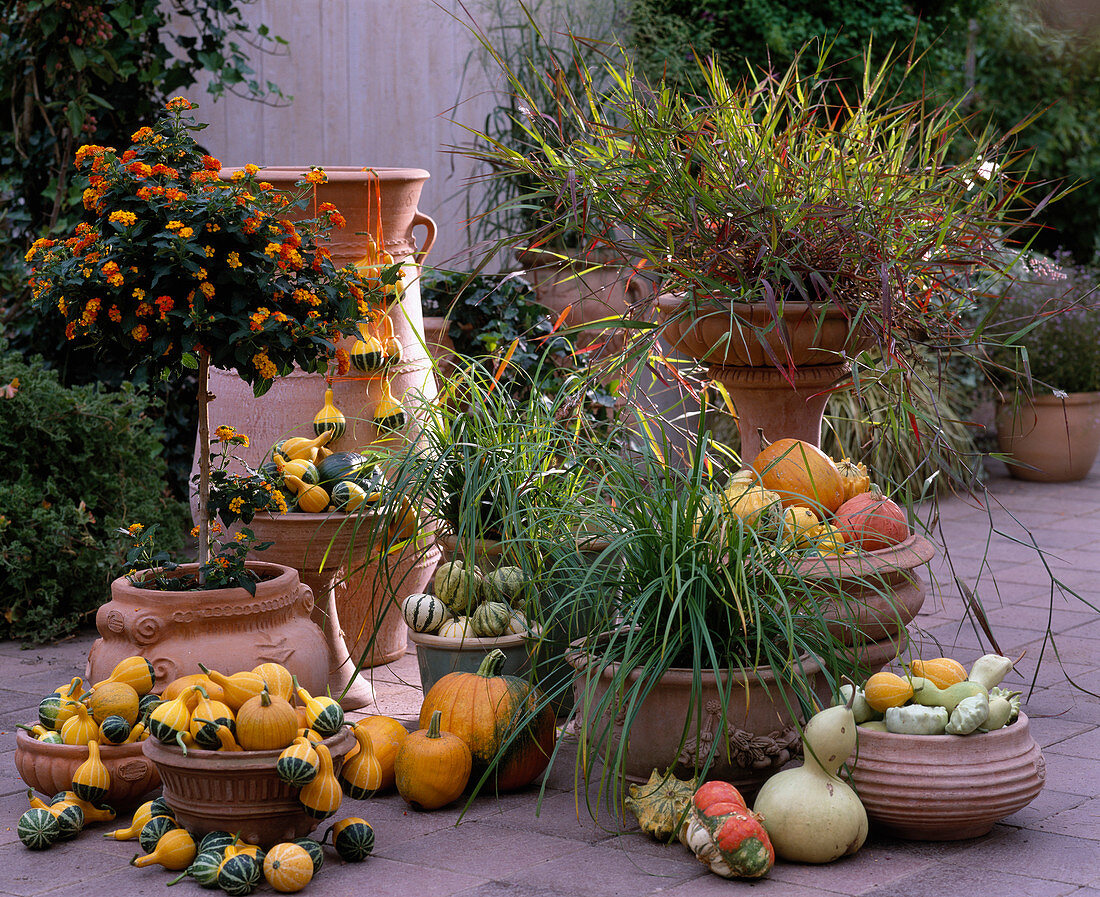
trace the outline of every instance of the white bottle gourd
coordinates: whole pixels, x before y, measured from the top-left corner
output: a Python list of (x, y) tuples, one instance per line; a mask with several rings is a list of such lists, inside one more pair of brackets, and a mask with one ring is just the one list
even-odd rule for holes
[(826, 863), (856, 852), (863, 844), (868, 834), (868, 817), (855, 791), (835, 774), (852, 753), (856, 745), (857, 729), (850, 699), (847, 704), (828, 708), (815, 715), (805, 726), (803, 735), (804, 763), (802, 767), (781, 771), (765, 782), (757, 797), (753, 809), (760, 816), (777, 855), (785, 860), (808, 863)]

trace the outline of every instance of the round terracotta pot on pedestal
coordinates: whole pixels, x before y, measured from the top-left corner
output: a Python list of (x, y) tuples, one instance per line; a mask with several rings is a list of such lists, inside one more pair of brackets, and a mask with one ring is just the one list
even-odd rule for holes
[(829, 393), (847, 383), (851, 369), (844, 357), (863, 348), (866, 340), (852, 330), (850, 318), (835, 306), (802, 302), (783, 302), (781, 324), (777, 325), (765, 303), (732, 303), (728, 306), (696, 309), (692, 303), (673, 297), (660, 297), (657, 306), (666, 323), (661, 335), (673, 354), (685, 355), (708, 367), (708, 376), (724, 385), (737, 409), (742, 458), (750, 462), (761, 450), (760, 430), (769, 441), (793, 437), (820, 446), (822, 420)]
[[(797, 707), (797, 699), (790, 688), (779, 686), (769, 668), (726, 671), (723, 676), (734, 676), (730, 700), (726, 708), (725, 731), (719, 731), (723, 698), (713, 671), (700, 671), (702, 694), (692, 703), (694, 672), (689, 669), (670, 669), (637, 707), (630, 708), (633, 715), (623, 769), (627, 781), (646, 782), (653, 769), (670, 769), (680, 778), (691, 777), (707, 757), (717, 739), (719, 745), (709, 768), (708, 778), (730, 782), (749, 800), (768, 777), (801, 752), (801, 737), (780, 691), (785, 692), (790, 706)], [(585, 695), (595, 703), (603, 699), (617, 664), (608, 664), (602, 671), (590, 666), (589, 655), (579, 650), (568, 656), (577, 673), (578, 714), (583, 720)], [(611, 737), (617, 747), (622, 720), (616, 718)], [(693, 720), (698, 713), (700, 724), (689, 728), (686, 740), (683, 736), (690, 712)], [(603, 728), (602, 721), (588, 725), (591, 735), (598, 738)], [(807, 661), (804, 675), (819, 676), (817, 665)], [(606, 744), (588, 747), (606, 753)], [(633, 684), (640, 674), (637, 670), (628, 677)]]
[(1040, 792), (1045, 781), (1045, 765), (1040, 748), (1030, 734), (1027, 715), (1021, 713), (1014, 723), (992, 732), (967, 735), (905, 735), (858, 728), (857, 752), (849, 759), (850, 779), (874, 827), (897, 837), (916, 840), (957, 840), (978, 837), (989, 832), (995, 823), (1026, 807)]
[(996, 422), (999, 450), (1005, 454), (1009, 474), (1018, 479), (1041, 482), (1064, 482), (1080, 480), (1088, 475), (1100, 449), (1100, 392), (1068, 394), (1064, 397), (1045, 395), (1028, 398), (1020, 396), (1016, 402), (1003, 404), (997, 412)]
[[(300, 581), (297, 570), (271, 562), (250, 561), (247, 566), (261, 577), (252, 596), (244, 588), (166, 591), (136, 587), (123, 576), (111, 583), (112, 599), (97, 610), (96, 625), (101, 636), (90, 649), (85, 678), (92, 683), (106, 679), (119, 661), (134, 654), (146, 657), (154, 667), (158, 694), (172, 679), (199, 672), (199, 662), (226, 674), (252, 669), (262, 663), (276, 662), (286, 666), (311, 693), (323, 694), (328, 682), (329, 653), (324, 634), (310, 616), (314, 606), (312, 589)], [(197, 564), (181, 565), (180, 574), (195, 573)]]
[(274, 543), (262, 552), (264, 556), (297, 569), (302, 581), (312, 589), (315, 599), (312, 619), (324, 632), (327, 649), (325, 686), (317, 694), (329, 694), (338, 699), (344, 710), (360, 709), (374, 702), (374, 691), (370, 683), (356, 674), (356, 665), (349, 655), (336, 603), (335, 583), (342, 566), (357, 566), (357, 557), (351, 550), (360, 522), (371, 520), (371, 515), (296, 513), (257, 515), (249, 525), (257, 539)]

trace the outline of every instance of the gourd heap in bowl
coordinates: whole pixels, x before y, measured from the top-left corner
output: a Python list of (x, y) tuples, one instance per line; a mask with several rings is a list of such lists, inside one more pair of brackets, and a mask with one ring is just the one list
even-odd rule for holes
[[(766, 535), (777, 536), (785, 551), (819, 557), (832, 557), (889, 548), (902, 543), (911, 535), (904, 510), (874, 487), (864, 465), (845, 459), (837, 462), (809, 442), (786, 438), (766, 445), (749, 466), (734, 473), (725, 489), (713, 496), (723, 517), (736, 517), (744, 526)], [(696, 525), (696, 535), (708, 516), (703, 509)]]
[(415, 632), (435, 635), (460, 641), (471, 638), (493, 638), (508, 635), (523, 635), (529, 631), (529, 624), (522, 610), (532, 592), (532, 585), (519, 567), (507, 566), (484, 572), (475, 565), (456, 560), (439, 565), (433, 579), (433, 594), (419, 593), (410, 595), (403, 603), (403, 612), (406, 623)]

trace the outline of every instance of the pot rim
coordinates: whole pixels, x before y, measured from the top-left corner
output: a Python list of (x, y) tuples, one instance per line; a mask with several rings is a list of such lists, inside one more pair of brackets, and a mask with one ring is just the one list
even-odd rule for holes
[(953, 749), (960, 748), (965, 749), (964, 745), (970, 743), (986, 743), (995, 738), (999, 740), (1018, 737), (1022, 738), (1030, 737), (1029, 719), (1022, 709), (1015, 721), (998, 729), (987, 732), (977, 732), (964, 736), (950, 734), (934, 735), (917, 735), (902, 733), (882, 732), (857, 726), (859, 739), (854, 755), (858, 763), (858, 759), (863, 750), (863, 739), (868, 739), (868, 743), (883, 746), (889, 745), (895, 748), (901, 745), (911, 747), (918, 753), (929, 746)]
[(1031, 405), (1056, 406), (1086, 405), (1100, 402), (1100, 391), (1080, 392), (1070, 392), (1060, 396), (1053, 393), (1029, 395), (1025, 392), (1019, 391), (1011, 398), (999, 397), (997, 401), (999, 410), (1011, 411), (1017, 408), (1021, 410)]
[[(275, 762), (285, 748), (257, 751), (238, 751), (206, 750), (190, 746), (185, 756), (181, 748), (164, 744), (151, 735), (141, 743), (144, 755), (158, 767), (162, 763), (178, 771), (184, 770), (191, 775), (209, 774), (212, 770), (231, 770), (235, 772), (257, 772), (274, 773)], [(345, 726), (337, 733), (321, 741), (331, 751), (344, 747), (350, 749), (355, 740), (349, 728)]]
[(860, 577), (874, 574), (907, 571), (928, 563), (936, 557), (936, 548), (928, 539), (913, 532), (908, 538), (896, 545), (872, 551), (865, 551), (843, 556), (807, 558), (798, 563), (799, 572), (812, 578), (820, 578), (823, 573), (828, 578), (850, 576)]
[(530, 642), (540, 641), (542, 637), (542, 628), (537, 626), (530, 626), (527, 634), (512, 634), (496, 637), (470, 637), (459, 640), (441, 637), (430, 633), (422, 633), (409, 629), (408, 638), (419, 647), (444, 649), (452, 651), (480, 651), (488, 652), (496, 648), (506, 648), (523, 646)]
[[(149, 589), (139, 585), (132, 585), (124, 574), (111, 582), (112, 592), (116, 589), (132, 590), (143, 595), (206, 596), (222, 592), (241, 592), (247, 595), (247, 591), (242, 587), (222, 587), (207, 589), (173, 590)], [(289, 588), (290, 580), (298, 578), (298, 570), (294, 567), (263, 560), (246, 560), (245, 565), (248, 569), (280, 571), (275, 577), (257, 582), (257, 592), (262, 588)], [(199, 564), (195, 562), (181, 564), (175, 569), (182, 574), (197, 571)]]
[[(275, 165), (271, 166), (260, 166), (259, 176), (265, 180), (272, 180), (281, 176), (297, 179), (314, 167), (322, 167), (330, 182), (350, 182), (367, 181), (373, 174), (383, 181), (419, 180), (424, 182), (431, 177), (430, 172), (420, 168), (351, 166), (345, 165), (322, 166), (308, 165)], [(218, 174), (223, 179), (238, 171), (243, 170), (244, 166), (223, 166)]]
[[(51, 744), (39, 741), (21, 729), (16, 729), (16, 747), (30, 753), (50, 754), (59, 758), (78, 759), (88, 759), (88, 745)], [(142, 741), (117, 745), (101, 743), (99, 748), (104, 760), (125, 758), (142, 754)]]
[[(656, 298), (657, 311), (665, 318), (671, 318), (684, 312), (696, 312), (709, 306), (714, 311), (705, 311), (703, 316), (717, 315), (728, 317), (728, 312), (732, 312), (732, 316), (760, 324), (765, 324), (774, 320), (769, 304), (762, 301), (747, 302), (733, 301), (722, 303), (713, 299), (685, 298), (676, 294), (664, 293)], [(851, 321), (852, 315), (848, 310), (829, 301), (814, 302), (801, 300), (784, 300), (780, 306), (783, 318), (789, 320), (799, 316), (815, 316), (823, 313), (825, 317)]]

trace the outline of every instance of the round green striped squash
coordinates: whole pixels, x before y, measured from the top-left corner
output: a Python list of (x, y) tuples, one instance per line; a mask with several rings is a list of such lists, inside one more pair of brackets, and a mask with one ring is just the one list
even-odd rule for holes
[(330, 495), (330, 499), (336, 510), (343, 512), (355, 512), (367, 499), (367, 494), (359, 484), (352, 480), (340, 480), (333, 488)]
[(122, 744), (130, 734), (131, 726), (122, 715), (113, 714), (106, 717), (100, 725), (100, 733), (104, 741), (113, 745)]
[(83, 829), (85, 821), (84, 813), (81, 807), (75, 804), (68, 804), (53, 813), (60, 829), (56, 841), (67, 841), (76, 838)]
[(369, 461), (366, 456), (356, 452), (344, 451), (334, 452), (316, 463), (319, 484), (324, 485), (345, 480), (356, 480), (363, 469), (369, 466)]
[(407, 625), (415, 632), (428, 633), (436, 632), (443, 623), (453, 618), (446, 605), (439, 599), (432, 595), (424, 593), (413, 593), (406, 598), (402, 606), (403, 615)]
[(150, 818), (157, 816), (166, 816), (174, 820), (175, 816), (174, 812), (164, 797), (161, 796), (153, 799), (150, 803)]
[(224, 892), (232, 897), (243, 897), (253, 892), (260, 882), (262, 875), (262, 864), (255, 858), (246, 854), (236, 854), (222, 862), (217, 877), (217, 884)]
[(294, 787), (301, 787), (313, 781), (319, 771), (319, 758), (317, 753), (306, 739), (296, 739), (295, 742), (282, 751), (276, 762), (276, 773), (282, 781)]
[(349, 817), (338, 822), (332, 827), (333, 835), (333, 847), (344, 862), (361, 862), (369, 857), (373, 850), (375, 839), (373, 828), (363, 819), (356, 817)]
[(503, 602), (497, 601), (491, 601), (480, 604), (470, 617), (471, 626), (474, 635), (478, 637), (499, 637), (507, 631), (513, 612), (511, 606)]
[(199, 851), (191, 864), (175, 879), (167, 883), (173, 885), (187, 877), (192, 877), (202, 888), (213, 889), (218, 887), (218, 876), (223, 857), (224, 846), (220, 849), (214, 848)]
[(309, 854), (314, 865), (314, 875), (322, 868), (324, 861), (324, 854), (321, 844), (311, 838), (303, 837), (291, 842), (304, 848)]
[(40, 850), (48, 848), (59, 839), (60, 831), (60, 825), (56, 817), (46, 809), (38, 808), (32, 808), (24, 813), (20, 818), (17, 827), (18, 836), (25, 846), (33, 850)]
[(158, 842), (167, 832), (180, 827), (173, 817), (163, 816), (153, 816), (142, 828), (138, 838), (141, 849), (146, 853), (150, 853), (155, 849)]

